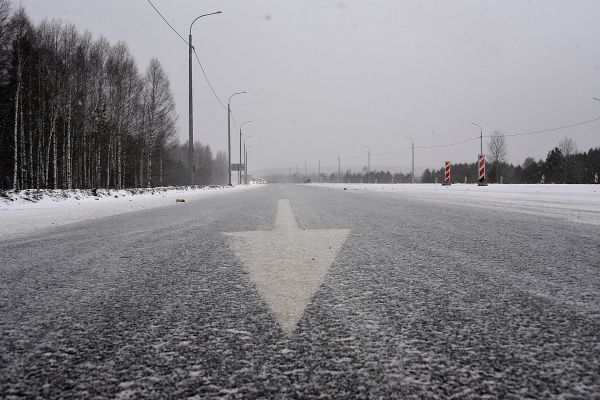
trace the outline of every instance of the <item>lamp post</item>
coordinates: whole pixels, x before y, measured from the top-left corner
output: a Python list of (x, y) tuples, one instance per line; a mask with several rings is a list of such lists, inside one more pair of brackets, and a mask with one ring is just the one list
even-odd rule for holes
[(247, 183), (248, 171), (247, 165), (248, 163), (248, 150), (252, 149), (251, 148), (255, 147), (255, 145), (249, 145), (245, 150), (245, 155), (246, 173), (246, 181)]
[(338, 183), (341, 183), (341, 178), (340, 157), (340, 153), (337, 153), (336, 151), (338, 162)]
[(246, 140), (251, 138), (254, 135), (249, 135), (244, 138), (243, 147), (244, 145), (244, 182), (246, 185), (248, 184), (247, 179), (247, 169), (246, 164), (247, 160), (246, 145)]
[(367, 183), (370, 183), (370, 156), (371, 158), (370, 151), (370, 147), (366, 145), (363, 145), (363, 147), (367, 148), (368, 152), (368, 157), (367, 174)]
[(405, 137), (405, 138), (410, 140), (412, 145), (412, 162), (411, 175), (412, 183), (416, 182), (415, 181), (414, 168), (414, 142), (413, 138), (409, 137)]
[(318, 163), (318, 182), (321, 183), (321, 175), (320, 162), (320, 158), (319, 156), (315, 156), (316, 159), (317, 157)]
[(482, 136), (482, 129), (481, 125), (480, 125), (476, 123), (472, 122), (472, 124), (479, 127), (480, 129), (480, 154), (483, 154)]
[(231, 110), (230, 105), (232, 97), (233, 97), (240, 94), (245, 94), (248, 92), (236, 92), (229, 97), (228, 102), (228, 183), (230, 187), (231, 185), (231, 133), (230, 135)]
[(189, 112), (189, 139), (188, 150), (189, 172), (189, 184), (192, 185), (193, 183), (194, 172), (193, 159), (193, 98), (192, 83), (193, 79), (192, 74), (192, 53), (194, 48), (192, 42), (192, 27), (195, 22), (200, 18), (221, 13), (221, 11), (217, 11), (212, 13), (201, 15), (195, 18), (190, 25), (189, 32), (188, 48), (189, 52)]
[(307, 164), (306, 160), (304, 160), (304, 164), (305, 168), (304, 167), (305, 172), (304, 170), (305, 174), (304, 173), (305, 180), (304, 178), (305, 182), (308, 180), (307, 175)]
[(238, 168), (238, 184), (241, 184), (241, 168), (240, 170), (242, 163), (242, 127), (244, 124), (254, 122), (252, 121), (245, 121), (240, 124), (239, 131), (239, 138), (240, 142), (239, 153), (239, 160), (240, 168)]
[(480, 170), (481, 167), (478, 163), (478, 186), (487, 186), (485, 170), (485, 160), (483, 157), (483, 141), (482, 126), (476, 123), (472, 122), (472, 124), (479, 127), (480, 129), (480, 159), (479, 163), (483, 161), (483, 170)]

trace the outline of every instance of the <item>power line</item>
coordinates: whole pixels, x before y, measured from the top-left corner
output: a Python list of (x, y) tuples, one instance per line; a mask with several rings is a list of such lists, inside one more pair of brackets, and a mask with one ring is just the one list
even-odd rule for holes
[[(199, 59), (194, 46), (192, 48), (195, 58), (198, 63), (200, 67), (204, 77), (212, 92), (214, 96), (223, 108), (228, 109), (221, 100), (214, 89), (213, 85), (208, 77), (202, 64)], [(189, 47), (189, 44), (183, 37), (168, 21), (151, 1), (152, 0), (147, 0), (147, 1), (163, 20), (178, 37)]]
[(208, 84), (214, 96), (224, 109), (228, 109), (227, 108), (217, 94), (210, 81), (201, 62), (200, 61), (198, 56), (194, 47), (192, 47), (195, 57)]
[(427, 146), (415, 146), (415, 149), (430, 149), (437, 148), (448, 147), (468, 142), (480, 139), (480, 136), (476, 136), (478, 137), (474, 137), (455, 142), (446, 144)]
[(411, 149), (411, 147), (406, 147), (408, 148), (403, 148), (403, 149), (391, 152), (381, 153), (372, 153), (371, 156), (384, 156), (389, 155), (398, 154)]
[(147, 1), (158, 14), (171, 29), (174, 32), (179, 36), (184, 43), (189, 46), (189, 44), (178, 32), (168, 21), (154, 5), (151, 1), (152, 0), (147, 0)]
[[(600, 121), (600, 117), (598, 117), (593, 119), (579, 122), (563, 126), (543, 130), (535, 131), (521, 133), (507, 134), (503, 135), (509, 137), (520, 136), (531, 135), (538, 134), (551, 133), (555, 131), (569, 128), (586, 124), (598, 121)], [(483, 137), (490, 137), (488, 134)]]

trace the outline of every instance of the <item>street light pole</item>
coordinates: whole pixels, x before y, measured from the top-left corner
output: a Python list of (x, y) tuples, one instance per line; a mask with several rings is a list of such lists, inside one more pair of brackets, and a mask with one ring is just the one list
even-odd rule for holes
[(476, 123), (471, 123), (474, 125), (479, 127), (480, 129), (480, 154), (484, 155), (483, 154), (483, 150), (482, 139), (482, 129), (481, 125), (480, 125)]
[(229, 97), (228, 102), (228, 185), (232, 187), (231, 180), (231, 137), (230, 130), (231, 114), (231, 110), (230, 105), (232, 97), (233, 97), (240, 94), (245, 94), (248, 92), (236, 92)]
[(239, 153), (239, 160), (240, 168), (238, 168), (238, 184), (241, 184), (241, 168), (240, 170), (242, 163), (242, 127), (244, 124), (254, 122), (252, 121), (245, 121), (240, 124), (239, 131), (239, 138), (240, 142)]
[(367, 174), (367, 183), (370, 183), (370, 164), (371, 166), (370, 157), (370, 147), (366, 145), (364, 145), (362, 146), (368, 149), (368, 157)]
[(340, 161), (340, 155), (339, 153), (335, 153), (337, 154), (338, 164), (338, 183), (341, 183), (341, 171), (340, 164), (341, 166)]
[(321, 174), (320, 170), (321, 172), (320, 165), (320, 157), (316, 156), (315, 158), (317, 158), (318, 162), (318, 182), (321, 183)]
[[(480, 129), (480, 157), (482, 157), (483, 163), (483, 171), (479, 171), (480, 166), (478, 161), (478, 174), (477, 178), (478, 182), (478, 186), (487, 186), (485, 168), (485, 160), (483, 157), (483, 139), (482, 126), (476, 123), (472, 122), (472, 124), (479, 127)], [(482, 176), (482, 178), (478, 175), (482, 172), (483, 172)]]
[(190, 25), (189, 32), (188, 48), (189, 56), (189, 99), (189, 136), (188, 151), (189, 173), (189, 184), (193, 185), (194, 176), (193, 153), (193, 97), (192, 84), (193, 80), (192, 71), (192, 55), (194, 48), (192, 42), (192, 26), (199, 18), (212, 15), (219, 14), (222, 12), (218, 11), (212, 13), (201, 15), (195, 18)]
[(251, 148), (256, 147), (253, 145), (251, 145), (246, 148), (245, 149), (245, 153), (246, 175), (246, 180), (247, 182), (248, 168), (247, 170), (248, 156), (248, 150)]
[(411, 140), (412, 148), (412, 162), (411, 175), (412, 183), (416, 182), (415, 181), (414, 168), (414, 142), (413, 138), (409, 137), (404, 137), (407, 139)]
[(306, 182), (308, 178), (307, 177), (307, 163), (305, 159), (305, 172), (304, 177), (305, 175), (305, 180)]

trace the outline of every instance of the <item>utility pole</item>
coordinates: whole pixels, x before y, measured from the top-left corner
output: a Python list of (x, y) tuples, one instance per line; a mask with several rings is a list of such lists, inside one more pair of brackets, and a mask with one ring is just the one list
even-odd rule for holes
[(188, 45), (189, 49), (189, 142), (188, 151), (189, 173), (189, 186), (193, 185), (194, 181), (193, 144), (193, 105), (192, 76), (192, 48), (193, 50), (192, 42), (191, 25), (190, 30)]
[(237, 96), (235, 95), (244, 94), (248, 92), (236, 92), (229, 97), (228, 102), (228, 157), (228, 185), (232, 187), (231, 180), (231, 134), (230, 130), (231, 114), (231, 109), (230, 105), (232, 97)]
[(370, 183), (370, 167), (371, 163), (370, 158), (371, 157), (370, 152), (370, 147), (366, 145), (364, 145), (362, 146), (368, 149), (368, 157), (367, 174), (367, 183)]
[(248, 170), (247, 166), (248, 162), (248, 150), (255, 146), (256, 145), (252, 145), (245, 147), (245, 158), (244, 162), (246, 167), (245, 168), (246, 178), (246, 182), (247, 184), (248, 176)]
[(294, 184), (295, 182), (296, 184), (296, 180), (298, 175), (298, 167), (296, 163), (295, 168)]
[(193, 80), (192, 73), (192, 55), (194, 48), (192, 42), (192, 26), (199, 18), (212, 15), (219, 14), (222, 12), (218, 11), (212, 13), (201, 15), (195, 18), (190, 25), (189, 32), (188, 48), (189, 56), (188, 54), (189, 68), (189, 136), (188, 151), (189, 173), (189, 184), (193, 186), (194, 176), (194, 167), (193, 163), (194, 159), (193, 140), (193, 95), (192, 84)]
[(482, 137), (482, 129), (481, 125), (480, 125), (476, 123), (471, 123), (474, 125), (478, 126), (480, 129), (480, 154), (484, 155), (483, 154), (483, 150)]
[(321, 174), (320, 161), (320, 157), (316, 156), (318, 157), (316, 157), (318, 161), (318, 182), (321, 183)]
[(304, 177), (305, 175), (305, 181), (306, 181), (308, 180), (307, 175), (307, 163), (305, 159), (305, 172)]
[(412, 154), (412, 162), (411, 175), (412, 183), (416, 182), (415, 181), (414, 168), (414, 140), (410, 137), (404, 137), (407, 139), (411, 140)]
[(474, 125), (478, 126), (480, 129), (480, 157), (478, 163), (482, 163), (483, 167), (483, 170), (481, 170), (481, 165), (478, 165), (478, 186), (487, 186), (485, 170), (485, 159), (483, 153), (483, 141), (482, 126), (476, 123), (471, 123)]
[(238, 184), (241, 184), (241, 168), (240, 170), (242, 163), (242, 127), (244, 124), (254, 122), (252, 121), (245, 121), (241, 123), (239, 129), (240, 150), (240, 159), (239, 157), (240, 168), (238, 168)]
[(341, 166), (340, 161), (340, 156), (338, 153), (338, 183), (341, 183), (341, 169), (340, 164)]
[(370, 183), (370, 176), (371, 162), (370, 157), (371, 157), (370, 153), (370, 149), (369, 148), (368, 155), (368, 183)]

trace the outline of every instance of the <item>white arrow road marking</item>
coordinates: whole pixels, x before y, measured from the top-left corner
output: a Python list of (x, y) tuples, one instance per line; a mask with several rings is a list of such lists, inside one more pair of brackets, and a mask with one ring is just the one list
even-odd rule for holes
[(299, 228), (288, 199), (280, 199), (278, 203), (278, 209), (274, 229), (270, 231), (257, 231), (224, 233), (231, 239), (230, 244), (236, 255), (247, 270), (259, 293), (269, 305), (277, 321), (286, 335), (292, 334), (301, 318), (305, 309), (323, 282), (330, 267), (350, 233), (350, 229), (334, 229), (304, 230)]

